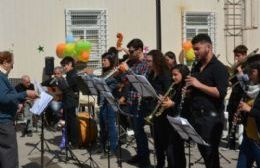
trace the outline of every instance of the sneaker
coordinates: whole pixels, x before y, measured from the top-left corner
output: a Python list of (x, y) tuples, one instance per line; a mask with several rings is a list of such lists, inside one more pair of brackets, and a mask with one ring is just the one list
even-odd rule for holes
[(30, 130), (28, 131), (26, 132), (28, 133), (26, 133), (28, 137), (32, 137), (33, 135), (32, 131)]
[(126, 163), (133, 165), (135, 165), (139, 164), (140, 158), (136, 155), (135, 155), (128, 160), (126, 160)]

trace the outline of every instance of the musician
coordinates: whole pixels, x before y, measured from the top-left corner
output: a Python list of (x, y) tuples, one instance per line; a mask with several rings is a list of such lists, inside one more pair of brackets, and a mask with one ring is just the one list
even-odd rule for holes
[(78, 141), (79, 139), (79, 124), (76, 117), (76, 108), (78, 107), (79, 101), (79, 91), (76, 78), (77, 78), (77, 72), (75, 68), (75, 62), (73, 58), (71, 57), (66, 57), (62, 59), (60, 63), (64, 69), (66, 74), (66, 80), (62, 78), (61, 77), (58, 81), (58, 86), (61, 91), (62, 91), (63, 95), (62, 104), (63, 102), (63, 111), (65, 116), (66, 128), (67, 135), (68, 141), (69, 142), (71, 143), (72, 147), (78, 147), (79, 143)]
[[(175, 84), (173, 87), (171, 96), (166, 97), (163, 101), (162, 106), (163, 107), (167, 109), (169, 109), (167, 114), (170, 116), (174, 117), (179, 116), (189, 119), (190, 117), (188, 109), (189, 103), (187, 99), (187, 96), (183, 95), (182, 94), (182, 90), (185, 86), (185, 80), (187, 76), (188, 76), (190, 72), (187, 66), (186, 66), (182, 64), (178, 64), (173, 67), (171, 71), (173, 80), (174, 80)], [(186, 168), (186, 161), (185, 154), (184, 141), (177, 132), (171, 125), (168, 132), (169, 135), (167, 143), (167, 155), (168, 167), (171, 168)], [(183, 105), (181, 101), (183, 99)], [(186, 97), (181, 97), (184, 96)]]
[[(236, 80), (232, 81), (231, 81), (234, 86), (233, 85), (232, 90), (227, 107), (227, 109), (229, 116), (228, 115), (229, 129), (228, 133), (229, 137), (228, 141), (228, 147), (231, 149), (235, 150), (236, 146), (236, 127), (234, 133), (231, 133), (232, 124), (235, 112), (236, 112), (241, 98), (244, 93), (244, 91), (240, 84), (235, 84), (233, 83), (238, 81), (237, 77), (242, 76), (244, 75), (243, 71), (240, 65), (236, 69), (237, 74), (234, 79)], [(247, 55), (247, 47), (243, 45), (239, 45), (233, 50), (234, 54), (234, 57), (236, 61), (236, 64), (239, 64), (245, 60)]]
[[(144, 123), (145, 125), (144, 118), (144, 114), (140, 112), (140, 102), (141, 98), (140, 96), (132, 86), (129, 90), (128, 95), (128, 100), (127, 104), (128, 104), (129, 113), (134, 115), (132, 122), (135, 137), (137, 146), (137, 154), (132, 157), (131, 159), (127, 160), (127, 163), (132, 164), (138, 165), (140, 167), (145, 167), (150, 165), (149, 152), (148, 145), (148, 141), (146, 133), (144, 131)], [(131, 62), (131, 69), (129, 69), (128, 65), (125, 63), (121, 63), (121, 66), (131, 74), (132, 72), (139, 75), (146, 75), (146, 74), (148, 70), (148, 65), (145, 57), (143, 51), (143, 42), (139, 39), (132, 39), (127, 45), (128, 50), (129, 54), (129, 58)]]
[(224, 114), (224, 99), (226, 95), (228, 84), (228, 73), (226, 68), (216, 57), (213, 53), (212, 48), (212, 43), (210, 37), (206, 34), (198, 34), (192, 39), (192, 43), (196, 58), (199, 62), (194, 66), (194, 70), (192, 72), (192, 76), (188, 76), (185, 80), (188, 86), (191, 86), (191, 105), (190, 105), (192, 113), (194, 117), (194, 121), (193, 125), (198, 133), (210, 146), (198, 145), (199, 150), (204, 160), (205, 164), (207, 168), (215, 168), (220, 167), (219, 158), (218, 148), (223, 128)]
[(42, 86), (46, 86), (48, 89), (48, 93), (52, 95), (53, 95), (54, 99), (51, 102), (46, 110), (47, 118), (47, 120), (54, 124), (58, 122), (62, 117), (64, 117), (61, 112), (62, 112), (62, 93), (60, 89), (58, 87), (58, 81), (63, 79), (63, 68), (60, 66), (58, 66), (54, 68), (53, 76), (42, 83)]
[[(33, 118), (32, 120), (33, 115), (30, 111), (30, 109), (32, 105), (32, 100), (25, 100), (24, 98), (24, 100), (20, 102), (23, 106), (23, 110), (22, 111), (24, 114), (24, 118), (26, 122), (26, 126), (25, 127), (22, 131), (22, 133), (21, 137), (24, 137), (26, 134), (28, 137), (32, 137), (33, 133), (32, 134), (33, 126)], [(23, 92), (27, 90), (34, 90), (34, 85), (31, 83), (30, 78), (28, 75), (23, 75), (21, 78), (22, 82), (16, 85), (15, 88), (18, 93), (21, 92)]]
[[(116, 156), (117, 152), (118, 142), (118, 134), (116, 126), (116, 113), (113, 109), (112, 107), (107, 100), (105, 100), (104, 96), (100, 95), (100, 111), (99, 115), (100, 133), (101, 143), (104, 153), (104, 155), (100, 157), (103, 158), (107, 157), (107, 153), (105, 151), (106, 143), (108, 139), (109, 141), (110, 153), (111, 157), (112, 157)], [(117, 58), (114, 52), (107, 52), (102, 55), (102, 73), (103, 75), (110, 72), (116, 66)], [(117, 80), (112, 76), (108, 78), (107, 77), (106, 82), (112, 92), (114, 91), (117, 85)]]
[(170, 71), (176, 64), (177, 66), (177, 62), (175, 53), (171, 51), (169, 51), (164, 54), (166, 61), (167, 65)]
[[(260, 62), (256, 62), (258, 63), (253, 63), (249, 66), (250, 72), (249, 70), (249, 75), (250, 83), (251, 83), (247, 92), (247, 95), (253, 99), (254, 101), (253, 105), (248, 102), (243, 102), (245, 101), (240, 102), (239, 106), (238, 107), (238, 111), (243, 112), (246, 117), (246, 121), (245, 121), (243, 138), (242, 143), (240, 147), (239, 157), (238, 159), (237, 168), (250, 168), (254, 165), (253, 164), (255, 160), (258, 168), (260, 165), (260, 96), (259, 92), (260, 88)], [(253, 86), (255, 87), (250, 87)]]
[(2, 51), (0, 54), (0, 111), (0, 168), (14, 168), (18, 167), (18, 153), (17, 146), (16, 133), (14, 125), (15, 115), (18, 109), (18, 105), (19, 101), (23, 101), (27, 97), (31, 99), (35, 99), (38, 96), (36, 92), (32, 90), (28, 90), (18, 93), (16, 91), (11, 85), (7, 78), (10, 71), (12, 70), (14, 62), (13, 61), (13, 54), (7, 51)]
[[(146, 61), (148, 62), (149, 71), (147, 74), (147, 78), (159, 96), (160, 95), (164, 95), (165, 93), (169, 88), (172, 82), (170, 72), (167, 67), (165, 58), (161, 52), (162, 51), (156, 50), (151, 50), (147, 55)], [(169, 131), (170, 126), (168, 121), (166, 117), (166, 113), (164, 110), (164, 112), (161, 116), (157, 117), (155, 117), (153, 121), (152, 130), (155, 146), (155, 154), (156, 152), (157, 163), (156, 168), (163, 168), (165, 165), (165, 156), (167, 149), (169, 134), (164, 133)], [(151, 113), (153, 111), (156, 106), (157, 102), (157, 98), (143, 98), (141, 102), (140, 113), (147, 114)]]

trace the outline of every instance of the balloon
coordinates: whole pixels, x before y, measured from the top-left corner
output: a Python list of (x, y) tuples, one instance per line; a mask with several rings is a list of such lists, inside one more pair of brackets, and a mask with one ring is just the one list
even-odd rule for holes
[(57, 45), (56, 50), (56, 54), (59, 58), (63, 58), (64, 56), (64, 52), (66, 45), (65, 43), (61, 43)]
[(64, 56), (72, 56), (72, 57), (76, 55), (75, 48), (75, 44), (73, 43), (68, 43), (70, 44), (66, 44), (64, 52)]
[(74, 37), (72, 35), (68, 35), (66, 38), (66, 42), (69, 43), (73, 43), (74, 41)]
[(77, 54), (77, 55), (81, 55), (83, 51), (90, 52), (91, 47), (91, 43), (86, 41), (81, 40), (77, 42), (76, 41), (75, 50)]
[(84, 62), (88, 62), (89, 60), (89, 52), (83, 51), (81, 55), (81, 56), (78, 57), (78, 60)]
[(185, 52), (185, 55), (186, 61), (194, 61), (195, 59), (195, 54), (193, 49), (192, 48), (190, 49), (189, 50)]
[(187, 51), (192, 48), (192, 43), (189, 41), (187, 41), (183, 43), (183, 47), (184, 51)]

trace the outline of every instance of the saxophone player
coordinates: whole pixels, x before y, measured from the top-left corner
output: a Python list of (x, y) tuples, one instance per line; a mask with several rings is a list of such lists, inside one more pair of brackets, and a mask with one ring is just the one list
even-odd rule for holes
[[(260, 96), (259, 92), (260, 88), (260, 62), (256, 62), (258, 63), (252, 63), (249, 67), (249, 77), (251, 85), (249, 86), (247, 93), (247, 95), (253, 99), (254, 99), (254, 103), (252, 104), (241, 101), (238, 107), (238, 111), (244, 112), (244, 114), (246, 117), (245, 126), (242, 143), (240, 147), (239, 157), (238, 159), (237, 168), (250, 168), (252, 167), (254, 162), (256, 161), (256, 164), (258, 168), (260, 165)], [(249, 87), (251, 86), (255, 86), (253, 87)]]

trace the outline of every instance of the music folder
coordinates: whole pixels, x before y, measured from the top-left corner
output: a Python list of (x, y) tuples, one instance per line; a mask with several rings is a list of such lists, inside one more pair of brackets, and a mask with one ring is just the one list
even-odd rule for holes
[(92, 76), (86, 75), (80, 75), (75, 79), (77, 79), (77, 83), (80, 91), (81, 91), (83, 95), (96, 95), (98, 94), (94, 84), (94, 80), (90, 77)]
[(128, 80), (133, 86), (139, 94), (141, 94), (142, 97), (150, 97), (159, 98), (158, 94), (156, 92), (152, 86), (146, 78), (145, 76), (141, 75), (126, 75), (128, 79)]
[(184, 140), (189, 140), (190, 137), (195, 143), (207, 146), (209, 146), (209, 144), (205, 142), (202, 138), (191, 125), (187, 120), (188, 119), (183, 118), (178, 116), (179, 117), (172, 117), (168, 115), (167, 114), (167, 119), (168, 119), (170, 123), (179, 134)]

